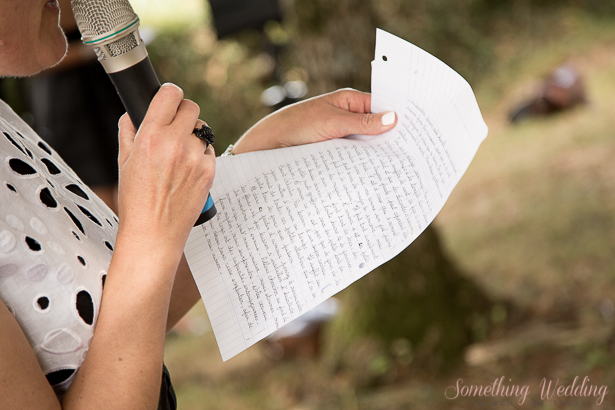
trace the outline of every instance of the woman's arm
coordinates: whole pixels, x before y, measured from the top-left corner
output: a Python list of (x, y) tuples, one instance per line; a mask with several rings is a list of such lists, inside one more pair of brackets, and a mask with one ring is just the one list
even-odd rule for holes
[(164, 85), (153, 101), (137, 135), (127, 115), (120, 120), (120, 156), (119, 205), (120, 223), (113, 258), (108, 272), (95, 334), (86, 359), (62, 402), (66, 408), (147, 409), (156, 407), (160, 385), (164, 339), (170, 298), (176, 270), (188, 235), (206, 200), (214, 175), (215, 152), (192, 134), (199, 114), (196, 104), (183, 99), (183, 93), (176, 86)]
[[(156, 409), (160, 390), (164, 338), (172, 286), (187, 237), (206, 200), (215, 173), (215, 155), (212, 147), (207, 148), (192, 133), (200, 112), (196, 104), (184, 99), (179, 87), (164, 85), (153, 100), (147, 115), (137, 134), (126, 115), (120, 121), (120, 154), (119, 213), (121, 218), (113, 256), (109, 267), (96, 327), (86, 358), (62, 401), (62, 409)], [(0, 306), (0, 408), (31, 409), (59, 409), (60, 405), (45, 378), (23, 333), (4, 305)]]
[[(273, 113), (264, 118), (247, 131), (232, 148), (233, 154), (313, 143), (354, 134), (377, 135), (392, 129), (397, 121), (394, 113), (371, 114), (371, 95), (351, 89), (343, 89), (291, 105)], [(168, 319), (167, 327), (169, 331), (196, 303), (201, 297), (184, 257), (182, 259), (175, 281)]]
[(21, 328), (1, 299), (0, 302), (0, 409), (23, 409), (60, 410), (60, 405), (53, 390), (45, 377), (33, 352)]
[(273, 113), (264, 118), (247, 131), (237, 142), (232, 149), (233, 154), (307, 144), (346, 136), (354, 134), (377, 135), (392, 129), (396, 123), (396, 115), (392, 112), (377, 114), (371, 114), (371, 95), (351, 89), (342, 89), (288, 106)]
[(201, 298), (199, 291), (188, 265), (187, 260), (182, 255), (175, 278), (171, 298), (167, 321), (167, 331), (171, 330)]

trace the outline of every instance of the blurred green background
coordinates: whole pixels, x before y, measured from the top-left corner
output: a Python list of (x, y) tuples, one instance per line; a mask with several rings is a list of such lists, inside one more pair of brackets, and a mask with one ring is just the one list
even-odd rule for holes
[[(262, 342), (222, 364), (203, 306), (197, 306), (168, 340), (165, 357), (178, 393), (180, 409), (471, 409), (494, 406), (474, 402), (477, 397), (448, 400), (443, 392), (462, 378), (465, 384), (488, 385), (503, 375), (509, 384), (530, 385), (530, 395), (523, 405), (512, 399), (512, 408), (534, 408), (531, 401), (539, 401), (542, 378), (569, 384), (577, 377), (589, 376), (592, 383), (615, 387), (613, 331), (615, 276), (615, 49), (615, 2), (584, 0), (338, 0), (282, 0), (283, 22), (268, 22), (263, 32), (249, 30), (218, 41), (208, 4), (200, 0), (166, 1), (134, 1), (144, 25), (154, 26), (158, 34), (148, 48), (162, 80), (178, 83), (202, 108), (202, 116), (216, 132), (218, 154), (271, 109), (259, 102), (262, 91), (275, 84), (301, 79), (308, 85), (308, 97), (346, 86), (369, 91), (370, 64), (377, 26), (391, 32), (434, 54), (465, 77), (473, 86), (490, 132), (465, 176), (428, 232), (406, 252), (341, 293), (341, 313), (320, 332), (320, 355), (274, 355), (271, 344)], [(570, 111), (513, 125), (508, 122), (509, 110), (537, 93), (541, 79), (563, 62), (572, 65), (583, 77), (588, 103)], [(594, 398), (578, 398), (577, 407), (610, 408), (615, 402), (611, 393), (600, 406)], [(273, 44), (281, 49), (277, 64), (262, 44)], [(547, 401), (541, 409), (569, 408), (563, 398), (560, 402)]]
[[(494, 407), (538, 408), (541, 379), (567, 385), (588, 375), (593, 384), (615, 389), (614, 359), (615, 211), (615, 0), (280, 0), (284, 19), (267, 23), (262, 30), (249, 30), (218, 40), (209, 5), (205, 0), (132, 0), (143, 24), (156, 32), (148, 49), (161, 80), (177, 83), (201, 108), (201, 117), (214, 128), (218, 154), (272, 109), (261, 102), (261, 93), (271, 86), (299, 80), (307, 83), (308, 97), (348, 86), (368, 92), (376, 26), (414, 43), (444, 61), (471, 83), (490, 131), (476, 158), (431, 228), (402, 254), (340, 294), (341, 313), (318, 334), (319, 354), (301, 354), (301, 348), (280, 353), (279, 347), (263, 341), (223, 364), (201, 303), (168, 337), (165, 355), (182, 409), (479, 409), (494, 406), (475, 397), (447, 399), (444, 391), (462, 378), (465, 385), (490, 385), (503, 375), (507, 384), (530, 385), (530, 395), (523, 405), (515, 398)], [(538, 92), (542, 78), (564, 62), (574, 67), (584, 80), (588, 103), (565, 112), (512, 125), (508, 120), (509, 111)], [(614, 408), (613, 392), (599, 405), (595, 397), (551, 399), (540, 408)]]
[[(301, 80), (307, 83), (309, 96), (348, 86), (369, 91), (370, 62), (378, 26), (427, 50), (461, 73), (472, 84), (490, 131), (469, 170), (432, 226), (409, 250), (341, 293), (342, 311), (320, 334), (320, 355), (273, 357), (270, 344), (261, 342), (226, 363), (222, 363), (202, 305), (194, 309), (178, 331), (169, 335), (165, 356), (183, 409), (472, 409), (493, 406), (475, 402), (477, 397), (448, 400), (443, 392), (462, 378), (465, 384), (488, 385), (504, 375), (506, 383), (531, 386), (526, 403), (511, 400), (512, 408), (534, 408), (532, 402), (541, 400), (540, 382), (544, 379), (570, 384), (576, 376), (615, 388), (613, 329), (615, 278), (615, 54), (615, 2), (583, 0), (338, 0), (283, 0), (284, 21), (266, 24), (264, 34), (248, 30), (230, 38), (217, 40), (207, 3), (196, 0), (173, 2), (140, 0), (134, 4), (144, 23), (155, 25), (159, 34), (148, 48), (162, 79), (178, 83), (202, 107), (202, 117), (212, 125), (218, 138), (216, 148), (219, 153), (269, 111), (258, 99), (266, 88), (279, 82)], [(588, 103), (564, 113), (511, 125), (508, 121), (509, 110), (536, 94), (541, 79), (563, 62), (572, 65), (584, 79)], [(594, 398), (575, 398), (582, 408), (610, 408), (615, 402), (611, 393), (600, 406)], [(263, 48), (263, 41), (283, 47), (277, 65)], [(571, 397), (544, 403), (544, 409), (569, 408)]]

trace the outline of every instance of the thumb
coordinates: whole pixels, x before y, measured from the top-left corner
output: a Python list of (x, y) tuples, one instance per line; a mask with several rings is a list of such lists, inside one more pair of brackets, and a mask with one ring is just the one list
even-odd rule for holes
[(377, 135), (390, 130), (397, 124), (397, 117), (394, 111), (390, 111), (385, 113), (373, 114), (350, 114), (352, 118), (351, 122), (348, 124), (350, 128), (348, 131), (347, 135), (352, 134)]
[(132, 151), (136, 134), (136, 130), (130, 118), (126, 112), (120, 119), (118, 124), (119, 128), (119, 151), (118, 164), (120, 169), (129, 157)]

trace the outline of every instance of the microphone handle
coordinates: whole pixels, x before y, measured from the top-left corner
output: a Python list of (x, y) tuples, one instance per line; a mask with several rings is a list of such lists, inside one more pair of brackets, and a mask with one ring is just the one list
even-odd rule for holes
[[(151, 101), (161, 86), (159, 81), (150, 61), (149, 57), (145, 57), (143, 60), (128, 68), (120, 71), (108, 74), (134, 126), (137, 130), (143, 121)], [(217, 213), (214, 203), (210, 194), (200, 215), (195, 224), (197, 226), (212, 219)]]
[(149, 57), (145, 57), (143, 60), (132, 66), (120, 71), (108, 74), (117, 91), (120, 98), (135, 128), (138, 129), (142, 123), (151, 101), (159, 89), (161, 85), (154, 70), (150, 61)]

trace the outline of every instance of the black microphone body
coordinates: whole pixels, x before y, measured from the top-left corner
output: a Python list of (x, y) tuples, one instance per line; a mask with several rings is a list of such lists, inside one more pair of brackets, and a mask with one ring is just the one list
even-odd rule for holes
[[(138, 129), (143, 121), (151, 101), (159, 89), (161, 85), (154, 70), (149, 57), (145, 57), (143, 60), (126, 69), (108, 74), (117, 91), (120, 98), (135, 128)], [(200, 215), (195, 224), (196, 227), (210, 220), (216, 215), (217, 211), (210, 194)]]
[[(161, 85), (151, 64), (147, 51), (138, 31), (139, 19), (128, 0), (71, 0), (72, 9), (84, 43), (93, 48), (100, 62), (109, 76), (136, 129), (141, 125), (151, 102)], [(195, 225), (199, 225), (213, 218), (217, 212), (210, 194), (204, 207)]]
[(159, 89), (161, 85), (159, 81), (150, 61), (149, 57), (145, 57), (143, 60), (130, 67), (120, 71), (108, 74), (117, 91), (120, 98), (135, 128), (138, 129), (143, 121), (151, 101)]

